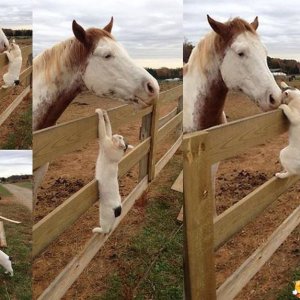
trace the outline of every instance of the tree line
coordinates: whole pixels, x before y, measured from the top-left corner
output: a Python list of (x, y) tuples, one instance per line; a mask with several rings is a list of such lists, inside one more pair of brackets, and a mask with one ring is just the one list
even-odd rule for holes
[[(300, 63), (295, 60), (291, 59), (284, 59), (267, 57), (267, 62), (270, 69), (279, 69), (283, 72), (289, 75), (294, 74), (300, 74)], [(187, 63), (192, 50), (195, 47), (192, 43), (185, 39), (183, 46), (183, 59), (184, 63)]]
[(0, 178), (1, 182), (12, 182), (10, 183), (22, 181), (27, 180), (25, 181), (32, 180), (32, 175), (12, 175), (8, 177), (2, 177)]
[(32, 37), (32, 30), (28, 29), (14, 29), (16, 30), (10, 29), (2, 29), (6, 36), (9, 37), (21, 36)]
[(152, 76), (159, 80), (169, 79), (174, 78), (178, 78), (182, 79), (183, 74), (182, 72), (182, 68), (168, 68), (165, 67), (157, 69), (151, 68), (145, 68)]

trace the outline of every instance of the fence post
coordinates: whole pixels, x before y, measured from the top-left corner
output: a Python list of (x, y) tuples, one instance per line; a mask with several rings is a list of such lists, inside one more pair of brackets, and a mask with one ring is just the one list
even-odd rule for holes
[(151, 113), (147, 115), (142, 118), (142, 124), (140, 132), (140, 140), (143, 140), (151, 136), (150, 147), (149, 155), (148, 153), (140, 162), (139, 165), (139, 181), (142, 180), (148, 173), (148, 178), (149, 182), (153, 180), (155, 175), (155, 154), (157, 137), (158, 127), (157, 129), (159, 116), (157, 109), (157, 99), (153, 105), (153, 109)]
[(213, 197), (211, 179), (211, 167), (206, 149), (207, 132), (202, 132), (195, 135), (188, 135), (184, 137), (182, 146), (183, 154), (184, 190), (184, 236), (185, 294), (185, 298), (191, 300), (216, 300), (216, 284), (214, 258), (213, 204)]
[[(141, 141), (146, 139), (147, 138), (151, 135), (151, 125), (152, 113), (149, 114), (142, 117), (142, 124), (140, 130), (140, 139)], [(149, 153), (143, 157), (140, 161), (139, 166), (139, 181), (141, 181), (148, 173), (148, 167)]]
[(155, 166), (156, 162), (155, 155), (157, 143), (158, 133), (158, 125), (159, 117), (158, 104), (158, 100), (157, 98), (154, 102), (153, 107), (151, 122), (151, 140), (149, 156), (149, 162), (148, 160), (149, 168), (149, 181), (152, 181), (155, 177)]

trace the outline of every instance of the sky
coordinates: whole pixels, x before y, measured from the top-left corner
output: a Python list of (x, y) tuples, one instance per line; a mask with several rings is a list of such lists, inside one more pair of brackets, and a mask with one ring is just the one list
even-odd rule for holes
[(300, 2), (297, 0), (281, 1), (283, 0), (275, 0), (271, 1), (267, 0), (236, 1), (230, 0), (184, 0), (184, 36), (194, 44), (203, 36), (210, 31), (206, 15), (208, 14), (213, 18), (222, 22), (234, 17), (238, 16), (250, 22), (254, 20), (255, 16), (258, 16), (260, 25), (259, 24), (258, 32), (263, 42), (267, 46), (269, 56), (279, 58), (290, 58), (300, 61)]
[(30, 150), (1, 150), (0, 153), (0, 177), (8, 177), (12, 175), (31, 175), (32, 173), (32, 151)]
[(0, 8), (0, 28), (19, 29), (32, 29), (32, 2), (29, 0), (10, 0), (8, 1), (1, 1)]
[(57, 43), (73, 36), (71, 26), (73, 18), (85, 28), (94, 27), (98, 27), (103, 28), (109, 21), (112, 15), (114, 18), (114, 24), (112, 32), (117, 41), (121, 42), (127, 50), (132, 58), (140, 65), (144, 67), (182, 67), (182, 0), (132, 0), (128, 1), (120, 0), (101, 1), (97, 0), (68, 0), (64, 1), (58, 0), (33, 0), (34, 13), (33, 11), (34, 51), (35, 55)]

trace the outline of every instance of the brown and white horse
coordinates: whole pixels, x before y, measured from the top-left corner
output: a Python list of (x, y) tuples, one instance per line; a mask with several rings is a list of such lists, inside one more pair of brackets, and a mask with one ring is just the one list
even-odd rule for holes
[[(111, 20), (103, 29), (96, 28), (92, 28), (85, 30), (78, 24), (74, 20), (72, 26), (74, 37), (60, 43), (45, 51), (36, 57), (33, 62), (33, 130), (39, 130), (54, 125), (59, 117), (71, 102), (82, 90), (86, 88), (96, 95), (111, 98), (120, 98), (141, 108), (151, 105), (159, 95), (159, 86), (155, 78), (150, 75), (146, 70), (136, 65), (122, 46), (114, 38), (111, 34), (113, 23), (113, 17)], [(48, 164), (35, 171), (34, 178), (34, 199), (48, 166)]]
[(188, 62), (185, 66), (184, 85), (184, 106), (183, 123), (185, 131), (194, 131), (203, 129), (223, 123), (225, 121), (223, 113), (226, 95), (229, 89), (242, 91), (260, 106), (263, 111), (275, 109), (280, 105), (281, 99), (281, 91), (267, 65), (267, 53), (256, 32), (258, 25), (258, 17), (250, 24), (242, 19), (236, 18), (225, 23), (218, 22), (208, 16), (208, 21), (213, 30), (200, 41), (193, 50)]
[(85, 30), (78, 24), (74, 20), (72, 26), (73, 32), (75, 37), (62, 42), (47, 50), (36, 57), (33, 62), (33, 131), (54, 125), (62, 113), (70, 103), (85, 87), (98, 96), (103, 96), (111, 98), (121, 98), (130, 103), (139, 103), (141, 107), (151, 105), (158, 95), (159, 91), (159, 87), (157, 81), (144, 69), (136, 65), (121, 45), (115, 40), (111, 34), (113, 23), (113, 17), (109, 24), (102, 29), (92, 28)]
[[(195, 47), (192, 52), (188, 62), (184, 67), (183, 108), (183, 125), (185, 133), (204, 129), (227, 122), (224, 112), (224, 106), (227, 93), (229, 89), (236, 90), (240, 90), (252, 99), (264, 111), (275, 109), (281, 104), (281, 91), (277, 84), (267, 65), (267, 52), (256, 31), (259, 25), (257, 16), (251, 24), (242, 19), (236, 18), (224, 23), (219, 22), (207, 16), (208, 22), (213, 30), (200, 41)], [(214, 179), (218, 164), (213, 166), (212, 173)]]

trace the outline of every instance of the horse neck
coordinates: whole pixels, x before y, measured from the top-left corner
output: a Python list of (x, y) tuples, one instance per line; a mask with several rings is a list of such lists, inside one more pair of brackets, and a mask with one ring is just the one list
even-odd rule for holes
[[(186, 122), (189, 124), (185, 130), (190, 131), (202, 130), (223, 123), (224, 121), (223, 113), (225, 101), (228, 90), (223, 80), (220, 71), (221, 57), (216, 52), (213, 58), (210, 54), (210, 61), (204, 66), (194, 61), (188, 62), (188, 70), (184, 80), (184, 85), (186, 85), (184, 93), (184, 97), (189, 102), (188, 105), (190, 111), (186, 113), (190, 115), (190, 120)], [(198, 54), (195, 52), (194, 57)]]
[(33, 130), (39, 130), (54, 125), (58, 119), (71, 102), (83, 89), (84, 85), (81, 74), (80, 67), (76, 68), (66, 67), (62, 65), (55, 69), (51, 70), (51, 78), (46, 78), (46, 73), (40, 74), (36, 73), (33, 82), (35, 93), (34, 92), (33, 115)]

